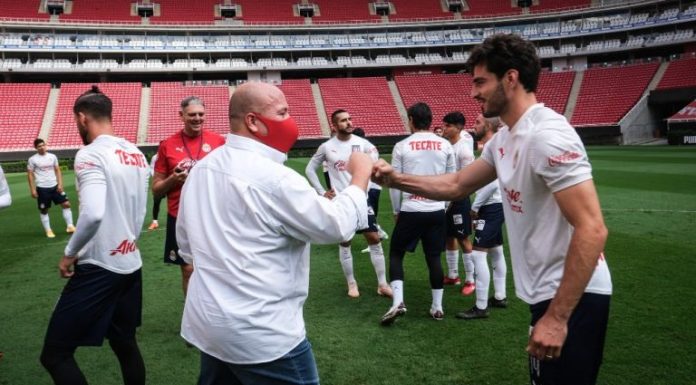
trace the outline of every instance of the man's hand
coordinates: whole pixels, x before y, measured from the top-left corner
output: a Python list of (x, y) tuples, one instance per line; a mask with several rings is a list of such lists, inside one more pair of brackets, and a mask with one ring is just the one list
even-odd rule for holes
[(334, 199), (336, 195), (336, 193), (334, 189), (332, 188), (324, 193), (323, 196), (330, 200)]
[(69, 278), (74, 275), (73, 267), (77, 260), (77, 258), (75, 257), (63, 256), (60, 261), (58, 266), (60, 274), (62, 278)]
[(567, 322), (558, 319), (547, 312), (535, 325), (530, 336), (526, 350), (528, 354), (535, 357), (540, 360), (552, 360), (560, 357), (562, 348), (568, 333)]
[(56, 190), (57, 192), (62, 194), (64, 191), (63, 187), (60, 183), (58, 186), (57, 184)]
[(170, 178), (173, 178), (176, 184), (182, 184), (185, 182), (188, 175), (188, 170), (180, 169), (174, 169), (172, 175), (171, 173)]
[(477, 220), (478, 218), (478, 212), (476, 211), (470, 210), (470, 218), (473, 220)]
[(372, 181), (381, 185), (390, 186), (392, 185), (392, 180), (395, 173), (391, 165), (383, 159), (380, 159), (376, 162), (375, 162), (372, 168)]
[(31, 194), (32, 198), (36, 199), (38, 198), (38, 194), (36, 190), (37, 189), (33, 189), (32, 191), (31, 189)]

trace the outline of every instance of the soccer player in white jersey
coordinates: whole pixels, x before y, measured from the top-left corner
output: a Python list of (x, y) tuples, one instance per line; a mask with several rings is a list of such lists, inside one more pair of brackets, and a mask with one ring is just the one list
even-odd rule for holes
[[(414, 252), (420, 239), (428, 268), (431, 288), (432, 302), (429, 312), (433, 319), (442, 320), (444, 316), (442, 301), (443, 293), (443, 276), (441, 257), (445, 242), (445, 202), (432, 200), (422, 196), (392, 188), (390, 194), (395, 223), (390, 245), (390, 283), (393, 293), (392, 307), (382, 317), (381, 324), (385, 326), (391, 325), (397, 318), (406, 312), (404, 301), (404, 276), (403, 261), (406, 251)], [(407, 110), (412, 135), (394, 145), (392, 156), (392, 166), (395, 171), (418, 175), (438, 175), (455, 171), (454, 149), (447, 140), (432, 133), (429, 129), (432, 122), (432, 112), (427, 104), (418, 102)]]
[(535, 93), (541, 68), (534, 44), (513, 34), (499, 34), (489, 37), (471, 51), (467, 64), (473, 75), (472, 96), (482, 104), (485, 117), (499, 116), (505, 125), (490, 141), (481, 157), (469, 166), (454, 174), (426, 177), (399, 173), (383, 159), (374, 165), (373, 175), (374, 181), (432, 199), (447, 200), (460, 199), (498, 178), (501, 190), (517, 296), (530, 305), (531, 320), (528, 344), (530, 382), (536, 384), (595, 384), (602, 359), (612, 290), (612, 282), (603, 251), (608, 232), (605, 226), (587, 155), (579, 136), (563, 116), (537, 102)]
[[(124, 139), (113, 136), (111, 100), (94, 86), (75, 100), (73, 110), (79, 133), (86, 146), (79, 150), (75, 158), (75, 171), (80, 200), (79, 217), (80, 226), (70, 239), (58, 266), (61, 276), (69, 279), (53, 311), (48, 327), (40, 360), (56, 384), (74, 385), (88, 384), (74, 358), (74, 353), (78, 346), (101, 346), (105, 337), (109, 339), (109, 344), (119, 361), (124, 384), (135, 385), (145, 384), (145, 368), (136, 340), (136, 329), (141, 323), (141, 302), (142, 294), (141, 271), (142, 262), (137, 242), (145, 216), (148, 191), (148, 165), (145, 157), (136, 146)], [(106, 381), (92, 381), (99, 384)]]
[(9, 186), (7, 181), (3, 170), (0, 165), (0, 209), (6, 208), (11, 205), (11, 196)]
[[(462, 247), (464, 267), (466, 275), (464, 284), (461, 291), (463, 295), (469, 295), (475, 290), (474, 277), (474, 266), (472, 256), (472, 245), (469, 237), (472, 232), (470, 213), (471, 205), (470, 197), (450, 202), (446, 212), (447, 217), (446, 240), (446, 260), (448, 268), (448, 272), (444, 279), (444, 285), (458, 285), (462, 283), (458, 273), (458, 261), (459, 247)], [(463, 114), (458, 111), (452, 111), (442, 118), (444, 124), (443, 137), (450, 141), (454, 149), (456, 170), (460, 170), (475, 161), (474, 148), (474, 140), (468, 132), (463, 131), (466, 120)]]
[[(342, 191), (350, 184), (351, 176), (346, 167), (350, 155), (354, 152), (368, 153), (375, 161), (379, 157), (376, 147), (365, 139), (354, 135), (351, 115), (345, 110), (340, 109), (333, 112), (331, 116), (332, 123), (336, 134), (332, 138), (321, 144), (307, 165), (305, 171), (306, 176), (310, 183), (320, 195), (333, 199), (337, 193)], [(377, 294), (383, 296), (391, 297), (392, 291), (386, 280), (386, 274), (385, 259), (378, 228), (374, 208), (375, 204), (375, 194), (368, 195), (368, 214), (369, 224), (367, 228), (357, 231), (363, 234), (368, 244), (370, 256), (378, 281)], [(339, 258), (348, 288), (348, 296), (352, 298), (359, 297), (359, 291), (353, 270), (353, 259), (350, 240), (339, 244)], [(332, 188), (328, 191), (322, 186), (316, 173), (317, 168), (321, 166), (324, 161), (326, 161)]]
[[(475, 225), (475, 230), (472, 261), (474, 265), (476, 290), (476, 303), (471, 309), (456, 314), (457, 318), (468, 319), (486, 318), (489, 314), (489, 307), (507, 308), (506, 289), (507, 266), (504, 257), (502, 228), (504, 221), (504, 217), (501, 196), (498, 181), (496, 180), (477, 190), (475, 199), (471, 207), (471, 217)], [(475, 120), (474, 129), (483, 146), (488, 142), (498, 130), (499, 121), (497, 118), (487, 119), (480, 113)], [(494, 296), (488, 298), (491, 274), (488, 266), (487, 255), (490, 255), (493, 269)]]
[(52, 203), (59, 204), (63, 207), (62, 214), (67, 226), (66, 233), (73, 233), (75, 229), (73, 221), (70, 203), (64, 190), (62, 176), (57, 157), (53, 154), (48, 152), (45, 141), (38, 137), (34, 142), (34, 147), (38, 152), (30, 157), (27, 164), (27, 173), (30, 192), (33, 198), (37, 200), (40, 217), (45, 233), (48, 238), (54, 238), (55, 235), (51, 228), (48, 211)]

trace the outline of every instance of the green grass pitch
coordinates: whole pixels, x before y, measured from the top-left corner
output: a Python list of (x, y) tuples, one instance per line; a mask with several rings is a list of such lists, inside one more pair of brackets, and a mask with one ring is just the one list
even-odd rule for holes
[[(696, 148), (654, 147), (590, 147), (589, 152), (604, 213), (610, 232), (606, 252), (615, 285), (603, 366), (599, 378), (599, 384), (695, 384), (696, 361), (695, 295), (696, 287)], [(525, 346), (529, 320), (528, 307), (514, 296), (512, 280), (508, 275), (509, 309), (494, 309), (489, 320), (462, 321), (455, 318), (454, 313), (472, 306), (474, 298), (460, 296), (456, 287), (445, 287), (445, 319), (438, 323), (429, 318), (430, 293), (424, 259), (419, 252), (407, 255), (405, 293), (409, 312), (390, 328), (379, 327), (378, 321), (391, 302), (376, 295), (376, 281), (368, 255), (359, 253), (366, 243), (359, 235), (353, 245), (355, 270), (362, 296), (354, 301), (348, 298), (335, 246), (313, 246), (309, 297), (304, 310), (308, 336), (313, 345), (323, 385), (460, 384), (528, 384)], [(68, 238), (59, 209), (51, 209), (51, 219), (57, 238), (44, 238), (34, 200), (29, 197), (25, 174), (9, 174), (14, 205), (0, 213), (0, 349), (5, 355), (0, 361), (0, 385), (40, 385), (52, 383), (38, 360), (48, 318), (65, 282), (58, 277), (57, 264)], [(139, 244), (143, 257), (144, 302), (143, 323), (138, 335), (147, 370), (148, 384), (195, 384), (200, 359), (196, 349), (187, 348), (179, 335), (183, 299), (178, 268), (162, 264), (163, 230), (143, 233)], [(117, 361), (107, 345), (97, 348), (78, 348), (77, 359), (91, 384), (122, 384)], [(393, 226), (387, 192), (382, 193), (380, 222), (389, 232)], [(77, 215), (73, 173), (66, 173), (65, 182)], [(301, 172), (308, 159), (291, 159), (287, 164)], [(164, 222), (166, 210), (164, 202), (159, 221)]]

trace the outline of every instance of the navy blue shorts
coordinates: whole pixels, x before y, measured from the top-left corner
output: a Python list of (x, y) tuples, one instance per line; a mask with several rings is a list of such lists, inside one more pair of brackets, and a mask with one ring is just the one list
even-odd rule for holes
[(51, 207), (52, 203), (61, 204), (69, 200), (65, 192), (59, 193), (56, 186), (49, 188), (45, 188), (37, 187), (36, 189), (38, 197), (37, 198), (38, 209), (41, 210), (47, 209)]
[(504, 244), (503, 243), (503, 234), (502, 227), (504, 223), (504, 216), (502, 203), (496, 203), (483, 206), (479, 209), (478, 216), (479, 220), (475, 221), (475, 233), (473, 245), (483, 248), (490, 248)]
[(141, 325), (142, 296), (142, 282), (141, 269), (129, 274), (118, 274), (92, 264), (80, 264), (75, 266), (75, 273), (69, 280), (63, 290), (50, 319), (45, 338), (45, 345), (60, 347), (101, 346), (105, 337), (111, 340), (129, 340), (135, 337), (136, 328)]
[(377, 223), (377, 219), (381, 190), (377, 189), (370, 189), (368, 192), (368, 228), (357, 230), (356, 233), (361, 234), (367, 232), (378, 232)]
[[(540, 361), (529, 355), (529, 363), (530, 383), (540, 385), (590, 385), (595, 384), (603, 357), (603, 351), (607, 327), (611, 295), (584, 293), (568, 321), (568, 333), (559, 358), (551, 361)], [(550, 299), (530, 306), (531, 317), (531, 326), (535, 325), (538, 320), (543, 316), (550, 303)]]
[(165, 244), (164, 254), (163, 259), (165, 263), (180, 265), (187, 265), (187, 263), (179, 256), (178, 252), (179, 248), (176, 238), (176, 226), (177, 218), (167, 214), (167, 224)]
[(414, 252), (420, 239), (425, 255), (439, 255), (445, 249), (445, 210), (432, 212), (400, 212), (392, 234), (390, 248), (395, 251), (402, 252), (408, 251)]
[(458, 201), (453, 201), (446, 212), (447, 223), (446, 234), (448, 238), (465, 239), (472, 234), (472, 223), (470, 214), (471, 204), (469, 197)]

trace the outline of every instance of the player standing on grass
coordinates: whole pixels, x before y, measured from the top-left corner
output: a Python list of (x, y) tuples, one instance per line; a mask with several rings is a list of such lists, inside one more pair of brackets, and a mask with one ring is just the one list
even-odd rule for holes
[(34, 199), (37, 199), (38, 208), (40, 212), (40, 219), (44, 229), (45, 233), (48, 238), (55, 238), (55, 235), (50, 226), (50, 219), (48, 213), (52, 203), (59, 204), (63, 207), (62, 214), (67, 226), (66, 233), (73, 233), (75, 229), (73, 221), (70, 203), (63, 188), (62, 173), (59, 166), (57, 157), (53, 154), (48, 152), (45, 141), (38, 137), (34, 142), (34, 147), (38, 152), (30, 157), (27, 164), (27, 173), (30, 193)]
[(205, 121), (205, 104), (200, 98), (192, 96), (181, 100), (179, 115), (184, 125), (182, 129), (161, 142), (158, 150), (152, 186), (152, 192), (155, 197), (167, 196), (167, 229), (164, 252), (164, 263), (180, 265), (182, 277), (182, 288), (185, 296), (193, 267), (185, 262), (178, 254), (178, 247), (175, 230), (181, 190), (191, 168), (214, 149), (224, 144), (225, 139), (219, 134), (203, 129), (203, 125)]
[(495, 135), (478, 160), (457, 173), (430, 177), (403, 174), (381, 159), (375, 166), (373, 176), (375, 181), (432, 199), (447, 200), (460, 199), (498, 178), (503, 196), (503, 204), (510, 245), (516, 292), (519, 297), (530, 305), (531, 320), (528, 344), (530, 382), (534, 384), (595, 384), (602, 360), (612, 289), (611, 277), (603, 252), (607, 234), (587, 155), (578, 134), (563, 116), (537, 102), (535, 93), (541, 68), (534, 44), (513, 34), (499, 34), (489, 37), (471, 51), (467, 64), (473, 76), (472, 96), (483, 105), (484, 117), (499, 116), (506, 126)]
[(68, 243), (58, 266), (62, 278), (69, 278), (50, 319), (40, 360), (57, 385), (80, 385), (88, 383), (73, 357), (78, 346), (101, 346), (106, 337), (120, 364), (124, 385), (140, 385), (145, 383), (145, 367), (136, 339), (136, 329), (141, 323), (142, 293), (141, 270), (142, 262), (137, 242), (145, 216), (148, 192), (148, 166), (146, 158), (135, 145), (121, 138), (114, 137), (111, 123), (112, 101), (95, 86), (76, 99), (73, 109), (78, 130), (86, 146), (79, 150), (75, 159), (75, 171), (80, 200), (79, 227)]
[[(459, 257), (459, 248), (461, 247), (463, 252), (462, 256), (466, 275), (464, 285), (461, 291), (462, 295), (469, 295), (475, 290), (474, 277), (474, 266), (472, 258), (472, 245), (469, 237), (472, 232), (470, 213), (471, 204), (470, 197), (466, 196), (462, 199), (450, 202), (446, 212), (447, 219), (446, 234), (446, 260), (448, 268), (448, 272), (444, 279), (444, 283), (448, 285), (458, 285), (462, 283), (458, 273)], [(460, 170), (473, 162), (475, 158), (473, 147), (473, 137), (463, 130), (466, 121), (464, 115), (458, 111), (453, 111), (444, 116), (442, 120), (444, 124), (443, 136), (452, 144), (454, 150), (456, 170)]]
[[(414, 252), (419, 240), (422, 244), (428, 269), (431, 288), (432, 302), (429, 314), (436, 320), (442, 320), (444, 316), (442, 303), (443, 291), (443, 276), (441, 257), (445, 242), (445, 202), (432, 200), (422, 196), (391, 188), (390, 193), (395, 222), (390, 245), (390, 283), (393, 293), (392, 306), (381, 320), (381, 325), (390, 325), (400, 316), (406, 313), (404, 301), (404, 276), (403, 261), (406, 251)], [(454, 149), (447, 140), (432, 133), (429, 129), (432, 122), (432, 111), (426, 103), (416, 103), (407, 110), (411, 135), (394, 146), (392, 157), (393, 170), (419, 175), (438, 175), (455, 171)]]
[[(356, 152), (368, 153), (375, 161), (379, 157), (376, 147), (367, 140), (353, 134), (353, 126), (351, 116), (347, 111), (340, 109), (332, 113), (331, 118), (336, 134), (330, 139), (322, 143), (307, 165), (305, 171), (308, 180), (318, 193), (330, 199), (350, 185), (351, 176), (346, 167), (351, 153)], [(368, 244), (371, 259), (378, 281), (377, 293), (382, 296), (391, 297), (392, 292), (386, 280), (386, 271), (384, 254), (376, 220), (376, 214), (373, 208), (375, 200), (380, 198), (372, 192), (368, 199), (368, 210), (369, 226), (357, 232), (363, 234)], [(348, 288), (348, 296), (355, 298), (359, 296), (358, 286), (353, 273), (353, 258), (351, 248), (351, 239), (339, 245), (339, 258)], [(324, 190), (315, 171), (326, 160), (332, 187), (329, 191)]]
[[(469, 319), (486, 318), (489, 314), (489, 307), (507, 308), (506, 289), (506, 283), (507, 267), (504, 256), (502, 227), (504, 223), (504, 217), (501, 196), (498, 181), (495, 180), (477, 191), (474, 202), (471, 206), (471, 217), (475, 224), (475, 230), (473, 248), (473, 258), (476, 288), (476, 303), (471, 309), (456, 314), (456, 318)], [(474, 127), (482, 145), (490, 141), (498, 129), (498, 118), (493, 122), (484, 118), (482, 114), (478, 114)], [(489, 254), (493, 268), (494, 296), (488, 299), (488, 294), (491, 276), (487, 260)]]

